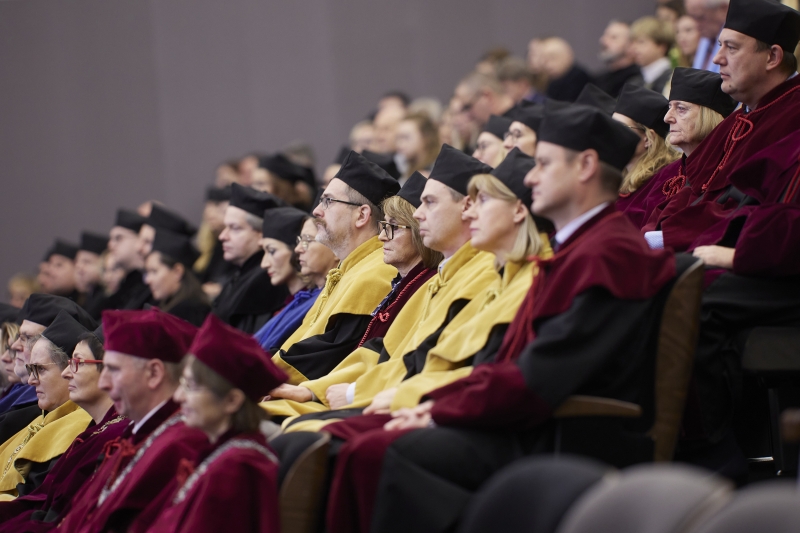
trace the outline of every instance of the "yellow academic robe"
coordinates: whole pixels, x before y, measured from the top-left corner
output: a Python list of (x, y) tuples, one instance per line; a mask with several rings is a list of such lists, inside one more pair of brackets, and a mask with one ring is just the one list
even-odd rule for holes
[(28, 472), (30, 463), (41, 463), (49, 461), (63, 454), (79, 434), (86, 430), (92, 419), (88, 413), (73, 402), (69, 400), (44, 416), (40, 415), (29, 425), (0, 446), (0, 502), (17, 498), (17, 484), (25, 482), (24, 475)]
[(383, 262), (382, 244), (376, 235), (362, 244), (347, 256), (338, 267), (329, 271), (326, 283), (316, 301), (306, 315), (301, 325), (285, 342), (279, 351), (273, 357), (273, 362), (288, 374), (289, 378), (287, 383), (295, 385), (308, 380), (303, 374), (283, 359), (282, 355), (296, 343), (324, 333), (338, 314), (370, 315), (391, 289), (391, 282), (397, 273), (396, 268)]

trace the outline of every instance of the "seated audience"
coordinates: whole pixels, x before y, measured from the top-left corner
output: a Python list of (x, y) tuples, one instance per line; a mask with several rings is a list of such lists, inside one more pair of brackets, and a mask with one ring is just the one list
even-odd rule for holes
[(495, 76), (474, 72), (462, 79), (455, 89), (454, 98), (457, 103), (456, 112), (464, 115), (472, 125), (480, 131), (492, 115), (504, 115), (514, 104), (512, 98), (506, 95), (502, 86)]
[(635, 63), (640, 67), (645, 87), (661, 94), (671, 78), (673, 66), (668, 56), (669, 51), (674, 43), (674, 30), (670, 25), (653, 17), (642, 17), (634, 22), (631, 27), (632, 42), (631, 48)]
[(640, 68), (635, 62), (631, 44), (631, 32), (629, 24), (613, 19), (607, 26), (599, 40), (600, 46), (599, 58), (604, 64), (607, 70), (594, 77), (594, 84), (606, 93), (616, 98), (626, 84), (639, 85), (643, 84)]
[(107, 305), (102, 282), (102, 276), (103, 266), (102, 257), (107, 248), (108, 240), (106, 236), (86, 232), (82, 232), (79, 248), (75, 258), (75, 278), (76, 288), (82, 296), (81, 305), (95, 320), (99, 320), (102, 311)]
[(588, 74), (576, 61), (572, 47), (563, 39), (559, 37), (551, 37), (543, 40), (541, 44), (542, 68), (548, 79), (548, 83), (546, 91), (546, 96), (551, 99), (569, 102), (574, 102), (586, 84), (591, 80)]
[(116, 267), (124, 270), (125, 275), (117, 290), (110, 295), (107, 304), (110, 309), (140, 309), (151, 302), (152, 296), (149, 289), (143, 279), (144, 258), (140, 252), (140, 244), (139, 233), (146, 220), (143, 216), (131, 211), (121, 209), (117, 211), (115, 224), (110, 231), (108, 250), (110, 259)]
[(693, 65), (698, 46), (700, 35), (697, 23), (695, 19), (688, 15), (683, 15), (678, 19), (675, 29), (675, 44), (679, 53), (679, 59), (678, 66), (685, 67), (690, 67)]
[(482, 162), (493, 168), (497, 167), (505, 158), (508, 152), (504, 145), (504, 141), (509, 128), (513, 121), (509, 118), (495, 115), (491, 115), (479, 136), (472, 156)]
[(409, 114), (398, 124), (396, 138), (396, 147), (397, 155), (403, 158), (405, 170), (401, 174), (399, 180), (401, 185), (415, 172), (430, 169), (437, 156), (441, 146), (439, 139), (438, 128), (426, 114), (416, 113), (418, 114)]
[(75, 279), (75, 259), (79, 247), (58, 238), (47, 254), (47, 275), (48, 279), (47, 288), (47, 292), (54, 295), (66, 297), (76, 302), (80, 299), (80, 295), (76, 288)]
[(203, 285), (203, 289), (212, 301), (218, 296), (223, 284), (232, 276), (236, 269), (235, 265), (224, 260), (224, 253), (219, 236), (224, 228), (224, 217), (231, 195), (231, 187), (222, 188), (210, 187), (206, 189), (206, 199), (202, 216), (202, 221), (197, 233), (197, 245), (201, 255), (193, 267), (199, 279)]

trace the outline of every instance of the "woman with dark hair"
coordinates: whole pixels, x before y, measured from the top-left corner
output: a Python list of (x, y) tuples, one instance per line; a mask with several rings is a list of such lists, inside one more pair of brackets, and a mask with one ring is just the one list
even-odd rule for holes
[(505, 158), (508, 152), (504, 144), (505, 137), (513, 121), (509, 118), (495, 115), (491, 115), (483, 130), (478, 136), (476, 146), (472, 156), (482, 162), (495, 169)]
[[(199, 533), (225, 531), (269, 533), (279, 533), (278, 484), (278, 461), (259, 429), (268, 414), (256, 404), (260, 398), (288, 378), (273, 363), (252, 337), (225, 324), (214, 315), (210, 315), (198, 333), (185, 360), (181, 384), (173, 398), (179, 402), (186, 425), (200, 429), (207, 435), (212, 446), (198, 458), (197, 464), (175, 479), (171, 501), (149, 529), (150, 533), (185, 532)], [(136, 530), (136, 522), (131, 529)]]
[(186, 236), (159, 229), (154, 238), (152, 250), (147, 256), (145, 264), (145, 282), (149, 287), (160, 309), (185, 320), (196, 326), (201, 325), (211, 309), (209, 301), (191, 267), (200, 255)]
[(7, 532), (26, 532), (49, 531), (58, 524), (70, 501), (94, 472), (99, 457), (107, 443), (119, 437), (128, 426), (128, 419), (118, 415), (108, 394), (99, 387), (99, 379), (103, 366), (104, 353), (102, 332), (100, 328), (94, 331), (80, 334), (68, 365), (60, 374), (68, 382), (69, 398), (91, 416), (92, 420), (87, 429), (77, 436), (65, 453), (58, 458), (56, 463), (38, 487), (31, 491), (10, 502), (0, 502), (0, 530)]
[(260, 267), (268, 272), (272, 285), (286, 285), (291, 295), (291, 299), (286, 306), (264, 325), (254, 336), (264, 350), (270, 353), (274, 353), (299, 326), (321, 291), (321, 287), (302, 274), (297, 253), (295, 249), (305, 222), (312, 219), (307, 213), (292, 207), (280, 207), (265, 211), (263, 221), (261, 245), (265, 252)]

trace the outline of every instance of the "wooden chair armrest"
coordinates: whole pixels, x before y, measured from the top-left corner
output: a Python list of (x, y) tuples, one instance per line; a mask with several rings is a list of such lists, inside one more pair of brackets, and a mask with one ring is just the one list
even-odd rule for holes
[(800, 409), (794, 408), (784, 410), (780, 418), (780, 431), (783, 441), (789, 443), (796, 443), (800, 442)]
[(554, 418), (564, 418), (594, 416), (602, 417), (606, 416), (613, 417), (622, 417), (633, 418), (640, 417), (643, 411), (639, 405), (629, 402), (600, 397), (579, 395), (574, 395), (569, 397), (554, 411)]

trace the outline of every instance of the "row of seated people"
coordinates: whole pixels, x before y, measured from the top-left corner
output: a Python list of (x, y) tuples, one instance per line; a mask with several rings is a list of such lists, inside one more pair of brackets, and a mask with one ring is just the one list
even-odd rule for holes
[[(520, 107), (511, 114), (534, 133), (535, 161), (519, 147), (494, 169), (445, 144), (428, 178), (415, 174), (402, 187), (381, 168), (353, 151), (325, 190), (310, 222), (304, 214), (276, 205), (268, 194), (234, 186), (226, 213), (229, 251), (239, 245), (235, 231), (258, 234), (265, 266), (278, 286), (296, 241), (301, 268), (323, 244), (338, 260), (316, 295), (294, 300), (255, 332), (249, 323), (241, 334), (209, 317), (200, 331), (161, 311), (104, 312), (105, 359), (87, 332), (98, 324), (68, 299), (33, 294), (17, 318), (19, 332), (7, 351), (15, 353), (15, 374), (34, 387), (39, 415), (9, 408), (0, 425), (9, 434), (0, 450), (7, 504), (0, 504), (3, 521), (68, 531), (173, 530), (192, 519), (192, 532), (232, 523), (232, 515), (212, 517), (197, 509), (233, 508), (244, 529), (277, 527), (273, 454), (255, 432), (265, 412), (279, 419), (287, 433), (324, 430), (336, 437), (338, 451), (328, 506), (329, 531), (449, 530), (457, 523), (471, 494), (510, 460), (552, 448), (554, 410), (573, 394), (588, 394), (641, 404), (645, 415), (635, 420), (603, 420), (584, 430), (615, 444), (603, 453), (617, 465), (652, 459), (654, 353), (665, 292), (691, 258), (672, 252), (691, 252), (707, 264), (700, 338), (677, 457), (735, 476), (742, 461), (731, 432), (741, 371), (735, 333), (760, 324), (797, 325), (798, 146), (795, 124), (798, 81), (788, 54), (800, 38), (798, 12), (765, 0), (732, 3), (721, 41), (722, 76), (688, 70), (676, 74), (669, 103), (642, 89), (626, 89), (614, 105), (595, 91), (578, 104)], [(727, 117), (675, 160), (636, 184), (626, 180), (666, 133), (658, 118), (694, 131), (705, 109)], [(85, 442), (101, 443), (104, 459), (98, 470), (68, 462)], [(82, 360), (103, 368), (93, 389), (95, 405), (80, 397)], [(187, 239), (157, 244), (169, 233), (156, 229), (152, 248), (180, 259)], [(246, 474), (223, 481), (216, 472), (236, 470), (224, 460), (247, 462)], [(244, 283), (236, 289), (258, 300), (257, 288)], [(643, 211), (637, 227), (626, 214), (634, 208)], [(201, 362), (224, 378), (222, 386), (205, 372)], [(192, 354), (178, 389), (181, 359)], [(188, 428), (172, 416), (177, 410), (179, 400)], [(727, 95), (744, 104), (737, 112)], [(112, 439), (111, 426), (125, 429)]]

